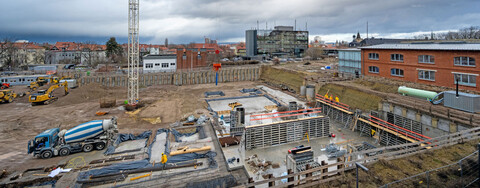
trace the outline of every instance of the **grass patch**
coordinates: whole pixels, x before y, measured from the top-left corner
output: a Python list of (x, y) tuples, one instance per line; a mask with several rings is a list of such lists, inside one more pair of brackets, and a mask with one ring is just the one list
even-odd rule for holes
[(369, 94), (355, 89), (349, 88), (343, 86), (332, 84), (327, 84), (318, 89), (318, 94), (324, 96), (328, 91), (328, 96), (333, 95), (333, 98), (338, 95), (340, 102), (341, 102), (346, 104), (350, 106), (354, 109), (360, 109), (364, 111), (374, 110), (378, 110), (378, 105), (382, 98), (375, 95)]
[(276, 84), (281, 84), (285, 85), (299, 93), (300, 87), (301, 86), (303, 85), (303, 81), (306, 75), (305, 74), (300, 72), (292, 71), (281, 69), (277, 69), (270, 66), (262, 66), (261, 71), (260, 79), (261, 79), (268, 82)]

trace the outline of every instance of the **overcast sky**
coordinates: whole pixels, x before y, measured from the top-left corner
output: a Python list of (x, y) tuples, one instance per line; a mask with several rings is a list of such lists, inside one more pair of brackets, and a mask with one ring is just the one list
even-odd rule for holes
[[(244, 41), (245, 30), (257, 27), (257, 19), (260, 29), (265, 29), (268, 22), (268, 28), (278, 25), (293, 25), (297, 19), (297, 29), (305, 29), (307, 21), (311, 40), (318, 35), (328, 42), (333, 42), (337, 40), (352, 40), (352, 35), (359, 31), (363, 38), (366, 32), (366, 22), (369, 21), (369, 36), (386, 37), (410, 38), (419, 33), (429, 33), (433, 31), (441, 31), (456, 30), (463, 27), (474, 25), (480, 25), (480, 0), (474, 0), (292, 0), (241, 0), (237, 1), (225, 0), (140, 0), (140, 29), (141, 43), (156, 43), (163, 44), (166, 37), (172, 43), (202, 42), (205, 36), (223, 42), (233, 42)], [(128, 7), (128, 0), (1, 0), (0, 13), (0, 38), (22, 39), (39, 42), (54, 42), (58, 40), (69, 41), (95, 41), (103, 43), (111, 36), (117, 37), (120, 42), (125, 42), (128, 35), (127, 27)]]

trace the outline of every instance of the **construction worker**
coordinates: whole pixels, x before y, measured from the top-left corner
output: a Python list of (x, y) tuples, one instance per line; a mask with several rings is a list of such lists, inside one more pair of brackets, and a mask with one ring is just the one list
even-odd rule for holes
[(163, 168), (165, 168), (167, 160), (168, 160), (166, 155), (163, 153), (162, 152), (161, 163), (163, 164)]
[(339, 99), (338, 96), (335, 96), (335, 102), (339, 103)]
[(371, 130), (371, 136), (373, 137), (375, 135), (376, 131), (372, 129)]
[(333, 101), (333, 97), (332, 96), (334, 95), (331, 95), (329, 99), (331, 100), (329, 101)]
[(329, 93), (325, 94), (324, 98), (328, 99), (329, 97), (328, 98), (328, 94)]

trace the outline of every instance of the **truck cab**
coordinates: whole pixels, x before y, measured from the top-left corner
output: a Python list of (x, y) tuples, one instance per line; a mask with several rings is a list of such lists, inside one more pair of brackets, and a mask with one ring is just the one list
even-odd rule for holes
[(37, 135), (34, 139), (29, 141), (28, 144), (28, 154), (33, 153), (34, 156), (38, 156), (42, 158), (48, 158), (52, 157), (55, 153), (53, 152), (58, 152), (54, 149), (58, 142), (58, 138), (59, 138), (58, 134), (60, 130), (59, 128), (53, 128), (45, 131)]

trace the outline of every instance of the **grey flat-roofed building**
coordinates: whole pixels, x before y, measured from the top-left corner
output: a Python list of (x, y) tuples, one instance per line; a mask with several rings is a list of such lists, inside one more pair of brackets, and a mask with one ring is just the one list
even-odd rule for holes
[(361, 50), (356, 48), (352, 48), (348, 49), (338, 49), (339, 68), (339, 72), (350, 73), (355, 74), (353, 73), (358, 72), (358, 74), (361, 74)]

